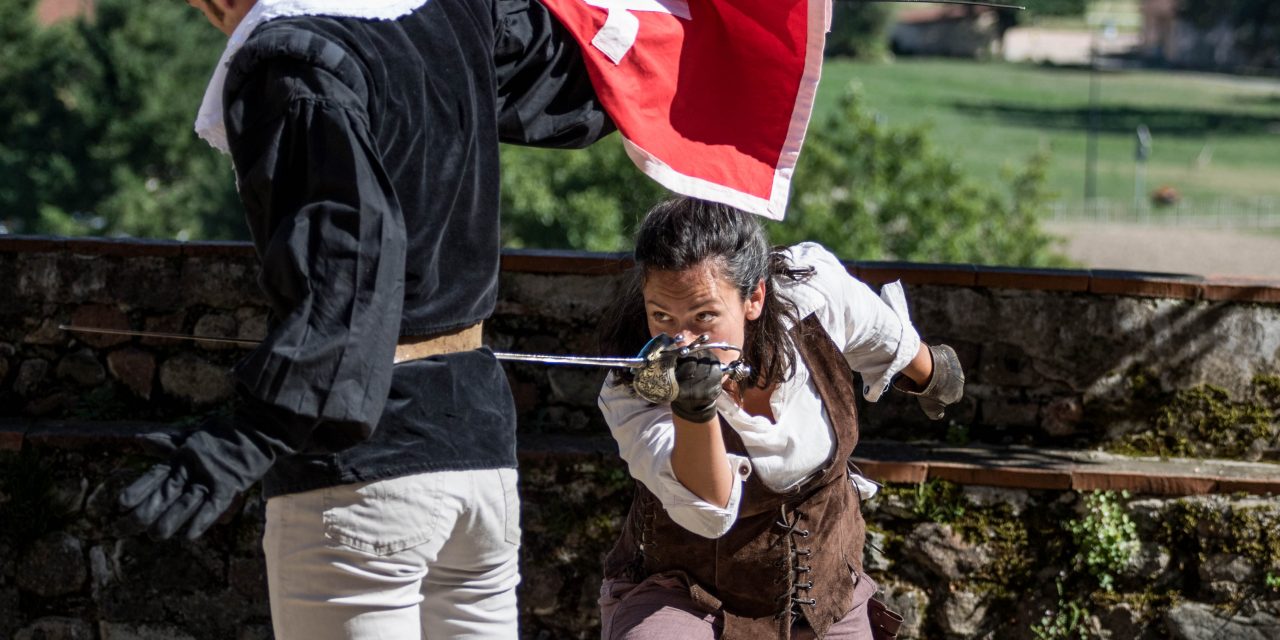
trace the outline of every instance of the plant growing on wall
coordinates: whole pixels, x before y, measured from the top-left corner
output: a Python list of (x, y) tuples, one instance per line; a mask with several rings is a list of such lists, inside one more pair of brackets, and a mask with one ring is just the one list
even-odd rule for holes
[(1057, 610), (1046, 610), (1038, 623), (1032, 624), (1031, 630), (1036, 640), (1068, 640), (1074, 638), (1082, 640), (1088, 638), (1085, 623), (1087, 612), (1083, 606), (1074, 600), (1068, 600), (1065, 596), (1063, 584), (1059, 579), (1056, 583), (1058, 598)]
[(1126, 513), (1119, 499), (1128, 499), (1128, 492), (1117, 493), (1109, 491), (1095, 491), (1085, 496), (1084, 515), (1081, 519), (1068, 521), (1064, 526), (1072, 535), (1078, 549), (1073, 561), (1077, 568), (1086, 571), (1097, 579), (1100, 587), (1109, 592), (1113, 591), (1115, 576), (1133, 561), (1139, 549), (1139, 543), (1136, 526)]

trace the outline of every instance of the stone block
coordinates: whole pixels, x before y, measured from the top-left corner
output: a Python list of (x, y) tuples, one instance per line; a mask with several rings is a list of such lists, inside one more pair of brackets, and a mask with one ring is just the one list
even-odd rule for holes
[(930, 600), (926, 592), (908, 583), (892, 581), (880, 583), (882, 595), (879, 596), (888, 608), (898, 613), (904, 618), (897, 637), (904, 639), (921, 638)]
[(0, 587), (0, 637), (10, 637), (23, 621), (20, 604), (20, 595), (17, 589), (4, 587)]
[[(193, 331), (194, 335), (207, 337), (224, 338), (236, 338), (238, 324), (235, 318), (231, 315), (219, 313), (210, 313), (202, 316), (198, 319)], [(196, 345), (203, 349), (212, 350), (224, 350), (233, 348), (235, 346), (224, 342), (208, 341), (197, 341)]]
[(1065, 437), (1076, 435), (1084, 418), (1083, 401), (1078, 397), (1073, 396), (1055, 399), (1045, 406), (1040, 416), (1042, 429), (1049, 435), (1053, 437)]
[(17, 632), (13, 640), (93, 640), (94, 636), (93, 631), (85, 621), (76, 618), (62, 617), (46, 617), (37, 620)]
[(66, 256), (62, 262), (62, 275), (66, 288), (66, 293), (71, 301), (78, 301), (107, 303), (114, 302), (112, 287), (121, 281), (116, 274), (120, 261), (116, 259), (109, 259), (96, 256)]
[(229, 370), (225, 367), (216, 365), (194, 355), (183, 353), (167, 360), (160, 366), (160, 378), (163, 389), (169, 394), (199, 405), (211, 404), (226, 399), (231, 395), (233, 388)]
[(1166, 613), (1164, 622), (1170, 637), (1177, 640), (1280, 640), (1280, 617), (1268, 612), (1259, 612), (1249, 615), (1220, 610), (1208, 604), (1193, 602), (1184, 602), (1174, 606)]
[(137, 623), (115, 622), (102, 621), (99, 625), (99, 629), (102, 640), (196, 640), (193, 636), (174, 626)]
[(37, 358), (24, 361), (19, 367), (17, 375), (13, 385), (13, 391), (22, 396), (30, 396), (45, 378), (49, 368), (49, 361)]
[(981, 352), (976, 380), (988, 385), (1023, 387), (1030, 387), (1040, 384), (1041, 378), (1034, 368), (1031, 357), (1017, 345), (1000, 342), (985, 345)]
[(88, 568), (81, 540), (60, 532), (45, 536), (34, 542), (19, 560), (17, 570), (17, 583), (20, 589), (45, 597), (55, 597), (76, 593), (82, 589), (88, 576)]
[(1222, 580), (1240, 583), (1248, 582), (1257, 576), (1259, 572), (1255, 564), (1245, 557), (1240, 555), (1219, 553), (1207, 556), (1202, 562), (1199, 569), (1201, 580), (1216, 581)]
[(1004, 396), (984, 399), (981, 403), (981, 409), (982, 423), (993, 427), (1014, 428), (1032, 428), (1038, 426), (1041, 406), (1037, 401), (1030, 399), (1013, 396)]
[(973, 591), (958, 589), (950, 592), (943, 604), (937, 622), (942, 629), (953, 636), (968, 638), (976, 637), (978, 633), (985, 625), (988, 608), (987, 599), (980, 593)]
[(59, 322), (55, 319), (51, 318), (47, 318), (42, 320), (37, 328), (28, 332), (23, 338), (24, 344), (49, 345), (48, 346), (65, 344), (70, 338), (71, 334), (59, 328)]
[(59, 379), (68, 380), (82, 387), (90, 387), (102, 384), (106, 379), (106, 372), (93, 350), (87, 349), (82, 349), (65, 356), (59, 361), (56, 370), (56, 374)]
[(122, 262), (119, 266), (116, 278), (112, 285), (111, 292), (115, 299), (133, 309), (162, 311), (172, 309), (180, 305), (183, 292), (180, 278), (181, 272), (176, 259), (161, 257), (135, 257)]
[(156, 359), (150, 352), (130, 347), (111, 352), (107, 358), (108, 369), (113, 377), (121, 382), (136, 395), (145, 399), (151, 398), (156, 367)]
[(181, 288), (186, 305), (199, 304), (221, 309), (233, 309), (262, 300), (262, 294), (256, 283), (257, 268), (252, 260), (237, 260), (226, 258), (189, 257), (184, 260), (181, 273)]
[(892, 563), (886, 552), (888, 541), (887, 537), (884, 533), (868, 529), (866, 533), (863, 561), (864, 571), (885, 572), (891, 568)]
[[(71, 317), (70, 323), (77, 326), (112, 329), (127, 330), (131, 328), (128, 318), (125, 313), (115, 306), (96, 304), (89, 304), (78, 307)], [(90, 346), (97, 348), (106, 348), (127, 342), (132, 339), (127, 336), (100, 334), (76, 333), (76, 339)]]
[(17, 267), (19, 273), (16, 292), (18, 298), (61, 300), (62, 274), (59, 256), (55, 254), (31, 254), (19, 260)]
[(244, 340), (264, 340), (268, 331), (268, 313), (264, 310), (253, 307), (242, 307), (236, 311), (235, 316), (238, 326), (236, 338)]
[(58, 392), (47, 396), (38, 397), (27, 403), (23, 409), (24, 414), (37, 417), (54, 415), (59, 414), (76, 404), (76, 396), (69, 392)]
[(981, 547), (969, 543), (964, 540), (947, 525), (929, 522), (917, 525), (908, 536), (905, 545), (905, 557), (917, 558), (922, 566), (932, 574), (950, 581), (960, 580), (977, 573), (989, 563), (989, 554)]
[[(187, 313), (183, 310), (175, 313), (146, 317), (145, 322), (145, 329), (149, 332), (179, 334), (183, 333)], [(140, 339), (143, 345), (184, 345), (185, 340), (165, 338), (154, 338), (148, 337)]]

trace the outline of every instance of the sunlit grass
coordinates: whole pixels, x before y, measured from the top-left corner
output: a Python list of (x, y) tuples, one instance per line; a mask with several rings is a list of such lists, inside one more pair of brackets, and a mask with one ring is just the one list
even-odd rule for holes
[[(1280, 81), (1209, 74), (1150, 71), (1113, 71), (1099, 74), (1097, 196), (1116, 202), (1133, 202), (1135, 185), (1135, 128), (1145, 123), (1152, 131), (1153, 145), (1146, 172), (1145, 192), (1166, 184), (1178, 190), (1192, 208), (1251, 211), (1267, 205), (1280, 214)], [(1090, 71), (1014, 64), (902, 58), (889, 64), (829, 60), (817, 104), (819, 117), (851, 82), (859, 86), (865, 103), (895, 124), (930, 124), (935, 142), (980, 179), (998, 180), (1006, 168), (1019, 166), (1030, 155), (1044, 149), (1052, 155), (1049, 183), (1068, 210), (1083, 207), (1087, 137), (1090, 121)]]

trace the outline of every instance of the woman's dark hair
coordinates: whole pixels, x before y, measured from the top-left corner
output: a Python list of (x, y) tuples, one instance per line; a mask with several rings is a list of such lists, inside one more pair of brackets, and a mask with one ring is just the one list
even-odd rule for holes
[(634, 355), (650, 339), (642, 293), (646, 277), (653, 271), (683, 271), (710, 259), (719, 264), (722, 276), (735, 284), (741, 297), (745, 300), (761, 280), (765, 282), (766, 294), (761, 317), (746, 324), (743, 358), (753, 369), (746, 386), (766, 387), (789, 378), (794, 373), (795, 345), (787, 326), (798, 324), (795, 307), (777, 294), (771, 280), (776, 274), (800, 281), (812, 274), (812, 269), (793, 269), (781, 249), (770, 249), (765, 231), (755, 216), (726, 205), (685, 197), (677, 197), (660, 203), (647, 213), (636, 234), (634, 254), (635, 265), (612, 304), (607, 307), (600, 325), (600, 341), (603, 354)]

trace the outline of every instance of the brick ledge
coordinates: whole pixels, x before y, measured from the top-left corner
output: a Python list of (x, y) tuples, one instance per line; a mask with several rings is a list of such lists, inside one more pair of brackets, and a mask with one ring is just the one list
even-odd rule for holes
[[(962, 484), (1037, 490), (1126, 490), (1134, 494), (1180, 496), (1244, 492), (1259, 495), (1280, 494), (1280, 464), (1216, 460), (1134, 458), (1094, 451), (1053, 450), (1028, 447), (1000, 447), (984, 446), (952, 447), (933, 444), (884, 441), (862, 441), (855, 452), (854, 461), (866, 475), (881, 482), (918, 484), (934, 478)], [(36, 449), (103, 450), (138, 453), (150, 449), (136, 437), (144, 432), (176, 430), (172, 425), (137, 422), (79, 422), (65, 421), (29, 422), (10, 419), (0, 421), (0, 451), (17, 451), (26, 446)], [(529, 462), (567, 458), (618, 461), (616, 445), (610, 436), (520, 435), (518, 452), (522, 461)]]
[[(873, 285), (901, 279), (905, 284), (1065, 292), (1197, 300), (1280, 304), (1280, 279), (1205, 276), (1182, 274), (1126, 271), (1016, 268), (962, 264), (932, 264), (901, 262), (844, 262), (850, 273)], [(0, 239), (0, 254), (49, 253), (111, 257), (252, 258), (252, 245), (244, 242), (185, 242), (139, 239), (71, 238), (3, 235)], [(509, 249), (502, 253), (502, 270), (511, 273), (534, 273), (599, 276), (620, 273), (631, 265), (626, 253), (595, 253), (563, 250)]]

